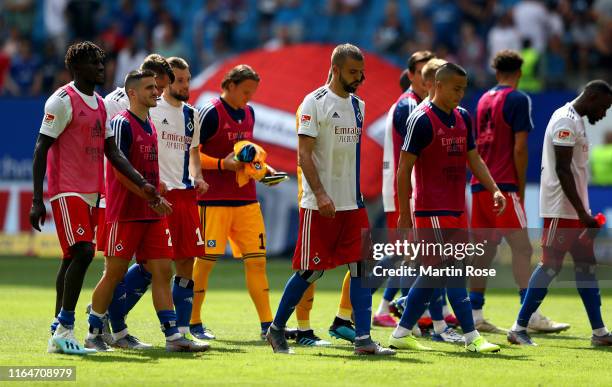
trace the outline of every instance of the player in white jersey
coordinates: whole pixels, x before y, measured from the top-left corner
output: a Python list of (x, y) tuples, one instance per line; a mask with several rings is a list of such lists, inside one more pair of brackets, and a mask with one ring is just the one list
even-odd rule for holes
[(540, 198), (540, 216), (544, 218), (544, 227), (542, 239), (543, 256), (541, 262), (531, 276), (527, 292), (517, 320), (508, 334), (508, 340), (515, 344), (535, 345), (527, 333), (527, 325), (532, 314), (542, 303), (547, 293), (547, 288), (560, 270), (566, 253), (570, 253), (574, 261), (576, 286), (586, 310), (592, 328), (591, 345), (596, 346), (612, 346), (612, 336), (604, 324), (601, 314), (601, 299), (597, 279), (595, 275), (596, 261), (594, 250), (594, 237), (601, 226), (591, 213), (588, 198), (588, 156), (589, 146), (583, 122), (585, 116), (592, 125), (603, 118), (612, 104), (612, 89), (605, 81), (597, 80), (588, 83), (578, 98), (555, 111), (552, 116), (546, 129), (543, 147)]
[(158, 132), (158, 142), (160, 179), (165, 183), (167, 190), (166, 196), (173, 207), (173, 212), (167, 218), (173, 245), (176, 272), (173, 289), (173, 299), (177, 315), (178, 328), (180, 333), (190, 336), (189, 323), (191, 315), (194, 283), (192, 277), (195, 256), (204, 256), (204, 244), (197, 205), (197, 194), (204, 194), (209, 187), (203, 178), (199, 154), (200, 122), (197, 109), (185, 102), (189, 99), (189, 88), (191, 76), (187, 62), (181, 58), (171, 56), (168, 60), (176, 79), (165, 88), (156, 108), (151, 109), (151, 117)]
[[(360, 149), (365, 103), (353, 94), (365, 78), (364, 73), (364, 56), (358, 48), (348, 43), (336, 47), (332, 53), (331, 64), (333, 74), (330, 82), (306, 96), (301, 106), (298, 129), (298, 162), (301, 169), (300, 232), (293, 259), (293, 267), (296, 271), (287, 283), (274, 320), (266, 336), (275, 353), (291, 353), (284, 332), (286, 323), (304, 293), (314, 281), (323, 275), (324, 270), (347, 264), (351, 272), (350, 293), (356, 327), (355, 354), (384, 355), (394, 355), (394, 351), (382, 347), (373, 341), (370, 334), (372, 296), (369, 288), (363, 286), (360, 270), (364, 269), (362, 262), (362, 228), (370, 228), (360, 189)], [(363, 241), (365, 246), (367, 251), (368, 241)]]
[[(174, 82), (174, 75), (171, 68), (166, 59), (158, 54), (149, 54), (140, 66), (140, 70), (152, 70), (156, 75), (156, 83), (160, 96), (168, 84)], [(150, 276), (146, 269), (137, 265), (135, 265), (130, 268), (126, 277), (135, 276), (139, 279), (139, 284), (137, 289), (127, 288), (127, 302), (125, 315), (134, 306), (150, 282)], [(117, 87), (115, 90), (105, 96), (104, 101), (107, 114), (107, 127), (114, 116), (121, 111), (128, 109), (129, 105), (129, 100), (124, 87)], [(98, 223), (96, 233), (96, 243), (98, 251), (103, 251), (106, 244), (104, 239), (105, 233), (105, 211), (106, 205), (104, 196), (99, 200)], [(114, 341), (110, 331), (106, 318), (102, 336), (103, 340), (109, 345), (113, 345)], [(136, 338), (132, 336), (127, 336), (129, 341), (136, 347), (140, 347), (136, 343)], [(121, 290), (125, 287), (125, 283), (121, 283), (117, 288)], [(90, 310), (90, 304), (87, 308), (87, 314)], [(114, 308), (111, 307), (110, 314)], [(137, 267), (141, 270), (136, 271)]]

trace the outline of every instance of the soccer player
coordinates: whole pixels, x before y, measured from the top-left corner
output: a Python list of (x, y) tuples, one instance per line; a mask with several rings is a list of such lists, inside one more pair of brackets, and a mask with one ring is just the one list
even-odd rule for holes
[[(124, 280), (116, 287), (117, 291), (109, 308), (109, 318), (115, 319), (117, 327), (122, 327), (125, 323), (125, 317), (147, 290), (151, 282), (151, 276), (144, 265), (137, 262), (129, 268)], [(168, 84), (174, 81), (174, 74), (166, 59), (158, 54), (149, 54), (140, 66), (140, 70), (152, 70), (155, 74), (156, 84), (160, 95)], [(104, 101), (107, 112), (107, 126), (115, 115), (129, 107), (129, 100), (124, 87), (118, 87), (106, 96)], [(106, 222), (105, 215), (106, 199), (102, 197), (99, 204), (99, 218), (96, 235), (97, 250), (103, 252), (105, 247), (105, 230)], [(124, 347), (127, 342), (132, 349), (149, 348), (147, 344), (141, 342), (135, 337), (121, 329), (114, 335), (118, 338), (124, 338), (116, 345)], [(115, 338), (111, 335), (108, 318), (104, 318), (105, 322), (102, 337), (109, 345), (115, 345)], [(91, 305), (87, 306), (87, 313), (91, 310)]]
[[(407, 76), (410, 81), (410, 87), (401, 94), (388, 112), (385, 129), (382, 178), (382, 193), (383, 203), (388, 229), (395, 229), (397, 225), (398, 209), (397, 203), (396, 180), (396, 173), (401, 147), (406, 134), (405, 130), (407, 119), (417, 106), (427, 95), (427, 90), (422, 78), (421, 71), (424, 65), (436, 56), (429, 51), (417, 51), (408, 60)], [(395, 327), (397, 323), (390, 313), (389, 304), (397, 294), (398, 288), (392, 287), (386, 287), (378, 308), (373, 318), (373, 325), (385, 327)], [(402, 290), (402, 295), (407, 295), (408, 288)]]
[[(472, 201), (471, 224), (472, 229), (496, 229), (492, 232), (479, 231), (480, 237), (487, 240), (484, 256), (475, 257), (474, 266), (488, 268), (496, 254), (498, 245), (503, 237), (507, 242), (512, 252), (513, 274), (519, 289), (520, 302), (524, 299), (529, 278), (530, 259), (533, 252), (527, 231), (527, 221), (524, 209), (524, 197), (528, 157), (527, 148), (529, 132), (533, 130), (533, 124), (531, 116), (531, 102), (528, 96), (516, 88), (521, 77), (522, 58), (518, 52), (511, 50), (502, 50), (493, 57), (492, 67), (496, 70), (497, 85), (483, 94), (478, 103), (477, 112), (475, 138), (478, 152), (489, 169), (493, 178), (506, 198), (508, 205), (504, 214), (497, 216), (492, 210), (492, 196), (474, 175), (471, 180)], [(480, 332), (505, 333), (483, 317), (483, 308), (485, 300), (486, 277), (472, 277), (470, 281), (471, 289), (469, 296), (472, 304), (475, 326)], [(559, 332), (570, 328), (569, 324), (554, 322), (536, 311), (531, 317), (528, 328), (541, 332)]]
[[(443, 287), (435, 290), (428, 308), (418, 321), (417, 326), (413, 327), (413, 334), (419, 336), (418, 328), (429, 329), (433, 329), (432, 340), (437, 341), (441, 341), (453, 343), (464, 342), (464, 338), (452, 329), (458, 325), (456, 317), (451, 313), (446, 303), (446, 291)], [(438, 69), (448, 61), (434, 57), (423, 66), (421, 71), (423, 81), (427, 91), (427, 97), (418, 105), (417, 110), (430, 102), (435, 97), (435, 75)], [(406, 296), (404, 296), (392, 301), (390, 305), (395, 315), (399, 315), (400, 319), (404, 311)], [(405, 125), (408, 126), (409, 118)], [(415, 114), (419, 114), (418, 110)]]
[(236, 181), (236, 173), (245, 167), (242, 163), (234, 158), (234, 144), (243, 140), (252, 140), (255, 117), (253, 109), (248, 103), (255, 93), (259, 84), (260, 77), (249, 65), (238, 65), (225, 74), (221, 84), (222, 94), (205, 105), (199, 110), (201, 123), (200, 134), (200, 149), (204, 179), (211, 185), (209, 189), (204, 195), (198, 195), (198, 203), (200, 207), (200, 217), (205, 234), (205, 253), (197, 257), (193, 270), (194, 286), (194, 297), (190, 325), (192, 334), (198, 338), (209, 338), (209, 334), (202, 323), (201, 311), (208, 285), (208, 279), (217, 259), (223, 256), (228, 239), (235, 258), (241, 258), (244, 264), (247, 288), (259, 316), (262, 339), (272, 320), (269, 298), (269, 288), (266, 270), (266, 236), (263, 218), (256, 194), (256, 182), (252, 179), (241, 188)]
[[(468, 225), (464, 213), (465, 199), (466, 163), (487, 189), (491, 192), (497, 209), (502, 213), (505, 206), (505, 198), (491, 177), (486, 166), (478, 154), (471, 133), (471, 120), (466, 110), (457, 108), (467, 85), (467, 74), (464, 69), (454, 63), (446, 63), (437, 70), (435, 78), (435, 93), (433, 100), (417, 109), (411, 116), (398, 167), (398, 201), (400, 209), (398, 229), (416, 228), (420, 235), (434, 232), (437, 243), (444, 243), (460, 237)], [(389, 341), (390, 346), (402, 349), (426, 350), (431, 349), (418, 343), (411, 333), (412, 328), (424, 311), (436, 288), (446, 287), (449, 300), (464, 332), (466, 350), (476, 352), (499, 352), (499, 346), (487, 342), (474, 327), (469, 299), (465, 287), (465, 277), (436, 277), (424, 274), (418, 276), (407, 297), (406, 308), (397, 327), (391, 335)], [(445, 268), (460, 263), (459, 259), (425, 256), (421, 265)], [(415, 168), (414, 210), (412, 214), (410, 202), (412, 193), (411, 173)], [(412, 216), (416, 219), (413, 226)]]
[[(166, 350), (172, 352), (196, 352), (208, 350), (208, 344), (192, 340), (179, 332), (170, 289), (170, 280), (172, 275), (171, 260), (173, 256), (172, 243), (165, 216), (171, 212), (171, 205), (163, 198), (157, 203), (147, 203), (122, 176), (109, 166), (107, 170), (107, 194), (105, 264), (105, 270), (92, 295), (92, 306), (89, 316), (89, 333), (85, 341), (85, 346), (100, 351), (112, 351), (112, 349), (101, 337), (104, 315), (111, 302), (116, 287), (123, 279), (131, 259), (134, 255), (137, 261), (146, 261), (152, 278), (152, 294), (154, 306), (166, 338)], [(160, 183), (159, 176), (157, 134), (149, 116), (149, 109), (156, 106), (158, 94), (154, 72), (149, 70), (137, 70), (129, 73), (125, 81), (125, 89), (130, 100), (129, 109), (119, 113), (111, 120), (110, 127), (114, 130), (117, 143), (132, 165), (143, 174), (149, 183), (157, 187)]]
[[(193, 288), (192, 273), (194, 257), (204, 253), (204, 247), (197, 209), (196, 193), (204, 193), (208, 187), (202, 176), (198, 147), (199, 143), (199, 121), (196, 109), (185, 103), (189, 97), (189, 84), (191, 77), (188, 64), (181, 58), (174, 57), (167, 60), (175, 80), (166, 86), (156, 106), (150, 110), (151, 119), (158, 132), (158, 143), (160, 179), (166, 192), (162, 192), (174, 209), (167, 219), (173, 243), (174, 260), (176, 269), (172, 291), (179, 332), (189, 337), (189, 321), (191, 314), (191, 300), (193, 296)], [(145, 349), (150, 347), (129, 333), (125, 321), (125, 315), (129, 310), (125, 307), (128, 300), (127, 285), (134, 294), (134, 281), (139, 285), (138, 297), (147, 291), (141, 280), (135, 281), (135, 273), (129, 272), (116, 289), (109, 310), (110, 323), (113, 331), (113, 346), (134, 349)], [(137, 262), (132, 270), (138, 273), (149, 272), (147, 263), (141, 266)], [(130, 294), (130, 302), (139, 300), (136, 295)], [(130, 309), (135, 305), (130, 304)]]
[(351, 272), (350, 285), (350, 297), (354, 315), (356, 334), (354, 346), (356, 354), (393, 355), (394, 351), (382, 347), (371, 339), (370, 334), (372, 294), (369, 288), (362, 286), (360, 274), (361, 269), (362, 229), (370, 228), (360, 189), (359, 179), (360, 167), (360, 143), (363, 126), (364, 103), (353, 94), (364, 79), (364, 58), (358, 47), (348, 44), (336, 46), (331, 56), (332, 78), (330, 83), (319, 88), (306, 96), (301, 106), (298, 134), (298, 163), (302, 170), (299, 233), (293, 260), (293, 267), (296, 271), (287, 283), (274, 320), (266, 336), (275, 353), (291, 353), (284, 332), (286, 323), (298, 303), (309, 286), (324, 274), (324, 270), (347, 264)]
[(97, 221), (97, 205), (104, 190), (103, 159), (105, 155), (113, 166), (129, 179), (147, 200), (158, 200), (159, 196), (154, 186), (148, 183), (130, 164), (116, 146), (114, 136), (110, 130), (105, 130), (106, 112), (102, 98), (94, 91), (95, 86), (104, 84), (104, 52), (93, 43), (86, 41), (71, 45), (66, 52), (65, 63), (74, 81), (58, 89), (45, 103), (45, 113), (33, 156), (33, 201), (29, 216), (32, 227), (40, 232), (40, 224), (44, 225), (46, 210), (43, 201), (43, 180), (48, 168), (48, 189), (59, 240), (64, 255), (56, 280), (56, 318), (51, 327), (52, 337), (49, 341), (49, 352), (59, 352), (71, 354), (83, 354), (89, 352), (81, 347), (74, 337), (74, 313), (85, 275), (95, 251), (94, 238)]
[(585, 308), (592, 328), (591, 345), (596, 346), (612, 346), (612, 336), (602, 320), (600, 291), (595, 273), (596, 263), (593, 237), (600, 225), (590, 212), (588, 194), (589, 166), (589, 143), (582, 118), (587, 117), (590, 124), (594, 124), (605, 116), (612, 103), (612, 90), (609, 84), (601, 80), (596, 80), (588, 83), (581, 94), (575, 99), (554, 112), (546, 128), (542, 154), (542, 170), (540, 186), (540, 216), (544, 218), (544, 228), (542, 238), (542, 261), (532, 273), (524, 300), (516, 321), (507, 335), (508, 341), (515, 344), (535, 345), (528, 334), (527, 329), (530, 317), (541, 304), (546, 296), (548, 287), (560, 270), (567, 251), (571, 254), (574, 262), (576, 286)]

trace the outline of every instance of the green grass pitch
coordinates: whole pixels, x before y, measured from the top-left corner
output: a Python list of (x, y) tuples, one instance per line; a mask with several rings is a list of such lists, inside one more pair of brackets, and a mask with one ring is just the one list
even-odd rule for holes
[[(336, 341), (328, 348), (295, 347), (296, 354), (292, 356), (274, 355), (267, 343), (259, 341), (259, 322), (245, 287), (243, 269), (241, 263), (227, 259), (218, 263), (212, 274), (203, 314), (206, 324), (218, 336), (209, 352), (202, 354), (167, 354), (163, 348), (164, 340), (148, 293), (129, 315), (128, 324), (132, 333), (156, 346), (153, 350), (142, 352), (124, 351), (80, 357), (46, 354), (46, 345), (54, 300), (54, 279), (58, 263), (56, 259), (0, 258), (0, 365), (28, 366), (76, 366), (78, 385), (147, 385), (274, 385), (278, 386), (361, 385), (451, 385), (455, 386), (490, 385), (572, 385), (612, 385), (612, 348), (592, 348), (589, 341), (590, 330), (584, 310), (575, 289), (551, 290), (542, 311), (553, 319), (573, 324), (571, 330), (558, 335), (533, 335), (540, 347), (530, 348), (510, 346), (502, 335), (487, 335), (488, 340), (503, 345), (500, 354), (484, 355), (466, 353), (462, 346), (425, 342), (436, 350), (430, 353), (400, 352), (396, 357), (382, 358), (356, 357), (347, 343)], [(343, 270), (337, 269), (327, 273), (318, 283), (311, 319), (316, 332), (328, 341), (327, 329), (336, 311)], [(494, 322), (507, 328), (516, 316), (518, 305), (516, 292), (511, 290), (492, 290), (488, 293), (486, 315)], [(97, 258), (89, 270), (77, 309), (76, 336), (83, 339), (86, 332), (85, 307), (90, 299), (92, 289), (102, 273), (103, 261)], [(273, 311), (275, 310), (285, 282), (291, 272), (289, 261), (272, 259), (268, 266)], [(604, 320), (612, 321), (612, 291), (602, 290)], [(386, 344), (391, 329), (373, 328), (373, 338)], [(378, 305), (381, 295), (379, 291), (374, 297), (374, 308)]]

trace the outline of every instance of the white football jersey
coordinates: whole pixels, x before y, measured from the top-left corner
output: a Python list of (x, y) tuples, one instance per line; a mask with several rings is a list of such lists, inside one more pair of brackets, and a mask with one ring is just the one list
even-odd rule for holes
[(157, 106), (150, 109), (150, 115), (157, 131), (158, 141), (158, 154), (160, 178), (167, 186), (168, 190), (193, 188), (193, 182), (189, 172), (189, 149), (198, 147), (200, 138), (200, 122), (197, 109), (188, 104), (182, 102), (180, 107), (171, 106), (163, 97), (157, 100)]
[[(105, 96), (104, 100), (105, 106), (107, 113), (107, 123), (106, 121), (107, 130), (114, 133), (110, 126), (110, 122), (113, 117), (118, 113), (129, 108), (129, 99), (126, 93), (124, 88), (118, 86), (115, 90)], [(105, 198), (106, 197), (102, 197), (99, 204), (99, 208), (106, 208)], [(107, 167), (106, 158), (105, 156), (104, 167), (105, 177), (106, 175), (106, 169)]]
[(382, 193), (383, 207), (385, 212), (393, 212), (397, 210), (395, 205), (396, 185), (396, 174), (397, 166), (395, 162), (395, 159), (393, 143), (393, 129), (394, 131), (393, 119), (396, 103), (394, 103), (388, 111), (385, 121), (385, 127), (383, 151), (382, 189)]
[(124, 88), (118, 86), (115, 90), (105, 96), (104, 100), (107, 113), (107, 125), (114, 116), (121, 111), (128, 109), (129, 105), (129, 100)]
[[(306, 96), (297, 114), (298, 122), (298, 134), (316, 138), (312, 157), (321, 182), (325, 190), (332, 200), (337, 211), (350, 210), (364, 207), (359, 181), (360, 177), (360, 149), (365, 107), (364, 102), (354, 95), (344, 98), (334, 94), (328, 86), (323, 86)], [(318, 210), (316, 198), (304, 176), (302, 171), (301, 186), (302, 193), (300, 207), (307, 209)]]
[[(399, 208), (396, 208), (397, 194), (397, 172), (398, 164), (395, 159), (399, 160), (399, 154), (401, 150), (401, 144), (397, 151), (398, 155), (394, 146), (393, 138), (394, 124), (393, 119), (395, 111), (397, 107), (397, 101), (391, 107), (387, 114), (385, 122), (385, 132), (383, 148), (382, 192), (383, 208), (385, 212), (392, 212), (399, 211)], [(406, 96), (407, 104), (410, 114), (414, 112), (421, 103), (417, 103), (415, 99)], [(415, 185), (413, 172), (413, 189)]]
[(589, 145), (582, 117), (576, 112), (570, 102), (554, 112), (547, 126), (544, 138), (541, 171), (540, 206), (540, 216), (546, 218), (578, 219), (577, 213), (563, 191), (555, 169), (556, 161), (554, 146), (562, 146), (573, 147), (573, 154), (571, 164), (571, 168), (577, 191), (585, 209), (590, 212), (588, 193), (589, 169)]

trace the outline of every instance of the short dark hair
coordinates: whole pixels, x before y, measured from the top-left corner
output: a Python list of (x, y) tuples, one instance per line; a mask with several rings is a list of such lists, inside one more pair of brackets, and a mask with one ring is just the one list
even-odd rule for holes
[(249, 65), (241, 64), (236, 66), (226, 73), (221, 83), (222, 89), (227, 89), (230, 83), (233, 83), (237, 85), (246, 80), (253, 80), (259, 83), (260, 77)]
[(170, 83), (173, 83), (175, 78), (172, 69), (169, 64), (167, 60), (162, 56), (158, 54), (149, 54), (145, 59), (140, 67), (141, 70), (150, 70), (154, 72), (157, 76), (161, 77), (165, 74), (169, 77)]
[(505, 49), (507, 50), (502, 50), (496, 53), (493, 59), (491, 64), (492, 68), (499, 72), (504, 73), (512, 73), (516, 72), (520, 70), (523, 63), (523, 59), (519, 52), (513, 50)]
[(426, 62), (436, 57), (435, 54), (430, 51), (426, 50), (422, 50), (424, 51), (418, 51), (412, 54), (408, 60), (408, 69), (411, 73), (415, 73), (416, 69), (416, 65), (419, 63)]
[(451, 62), (447, 62), (441, 66), (436, 72), (435, 79), (437, 81), (444, 81), (448, 79), (452, 75), (458, 75), (463, 77), (467, 77), (467, 73), (465, 69), (460, 66), (456, 64)]
[(612, 95), (612, 89), (610, 85), (606, 81), (602, 80), (594, 80), (589, 82), (588, 82), (584, 89), (584, 93), (600, 95), (604, 96), (607, 95), (609, 96)]
[(402, 91), (403, 92), (404, 92), (409, 88), (411, 84), (410, 80), (408, 76), (408, 69), (404, 69), (401, 74), (399, 80), (399, 84)]
[(126, 91), (134, 87), (141, 80), (145, 78), (151, 77), (155, 78), (157, 75), (153, 70), (145, 69), (140, 69), (138, 70), (134, 70), (128, 73), (125, 79), (125, 87), (124, 85)]
[(347, 58), (350, 58), (359, 61), (363, 61), (364, 59), (363, 53), (361, 51), (357, 46), (348, 43), (344, 43), (335, 47), (332, 53), (331, 60), (332, 65), (342, 66)]
[(65, 65), (68, 70), (73, 73), (75, 64), (84, 63), (92, 57), (100, 57), (103, 61), (105, 57), (105, 52), (97, 45), (90, 41), (83, 41), (72, 44), (68, 48), (65, 57)]
[(187, 61), (182, 58), (178, 57), (171, 57), (167, 59), (167, 61), (171, 68), (174, 69), (185, 70), (189, 68)]

